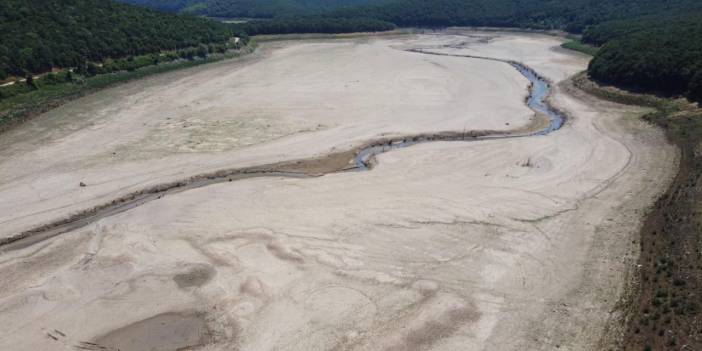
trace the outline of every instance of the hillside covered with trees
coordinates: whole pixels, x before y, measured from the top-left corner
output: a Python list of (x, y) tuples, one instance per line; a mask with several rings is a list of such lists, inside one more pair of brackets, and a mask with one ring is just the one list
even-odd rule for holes
[(702, 9), (702, 3), (695, 0), (432, 0), (396, 0), (391, 2), (338, 10), (329, 15), (350, 18), (356, 17), (375, 18), (404, 26), (489, 26), (522, 27), (549, 29), (562, 29), (578, 33), (591, 25), (613, 20), (634, 18), (648, 15), (685, 12)]
[(351, 18), (305, 17), (297, 18), (283, 18), (270, 21), (268, 20), (256, 20), (238, 24), (233, 24), (232, 27), (238, 32), (244, 32), (250, 35), (275, 34), (310, 33), (341, 33), (364, 32), (378, 32), (396, 29), (396, 25), (392, 23), (375, 19), (361, 18)]
[(2, 0), (0, 4), (0, 80), (12, 75), (17, 76), (47, 71), (54, 67), (76, 67), (88, 61), (100, 62), (108, 58), (115, 58), (159, 52), (163, 50), (174, 50), (212, 43), (224, 43), (232, 37), (232, 28), (221, 23), (191, 16), (166, 14), (147, 9), (121, 4), (108, 0)]
[(684, 95), (693, 100), (702, 101), (702, 14), (698, 13), (667, 18), (651, 17), (640, 20), (625, 20), (608, 23), (588, 29), (583, 37), (584, 41), (603, 45), (589, 65), (589, 73), (596, 80), (632, 89), (660, 93), (666, 95)]
[(695, 0), (434, 0), (398, 0), (391, 3), (339, 10), (327, 15), (342, 18), (372, 18), (393, 23), (399, 26), (480, 26), (519, 27), (541, 29), (560, 29), (583, 35), (583, 42), (602, 47), (595, 55), (589, 69), (590, 75), (598, 81), (631, 89), (668, 95), (684, 95), (693, 100), (702, 101), (702, 2)]
[(330, 11), (364, 5), (383, 3), (390, 0), (119, 0), (126, 3), (148, 7), (159, 10), (173, 12), (182, 12), (211, 17), (235, 18), (239, 17), (252, 18), (266, 18), (311, 15), (318, 15)]
[(225, 42), (236, 32), (245, 32), (252, 35), (312, 32), (333, 33), (389, 30), (399, 26), (480, 26), (523, 27), (541, 29), (560, 29), (583, 34), (583, 42), (601, 47), (590, 67), (591, 76), (600, 81), (634, 89), (669, 94), (684, 94), (693, 99), (702, 100), (702, 3), (697, 0), (261, 0), (120, 0), (169, 12), (184, 12), (215, 17), (243, 17), (268, 18), (240, 24), (225, 24), (188, 15), (169, 14), (106, 0), (8, 0), (0, 2), (0, 80), (10, 76), (23, 76), (30, 72), (45, 72), (54, 67), (76, 67), (88, 61), (101, 62), (108, 58), (121, 58)]
[(250, 34), (276, 34), (310, 32), (333, 33), (361, 31), (383, 31), (399, 26), (487, 26), (544, 29), (559, 29), (583, 35), (583, 42), (603, 48), (597, 54), (590, 67), (590, 75), (600, 81), (634, 89), (667, 94), (684, 94), (693, 99), (701, 100), (702, 70), (702, 28), (702, 2), (695, 0), (120, 0), (131, 3), (174, 12), (186, 12), (213, 17), (240, 17), (269, 18), (265, 21), (257, 20), (232, 26), (234, 30), (244, 31)]

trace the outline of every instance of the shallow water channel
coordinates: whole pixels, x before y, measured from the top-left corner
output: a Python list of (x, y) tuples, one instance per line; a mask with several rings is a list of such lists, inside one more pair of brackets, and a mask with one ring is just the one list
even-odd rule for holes
[[(355, 157), (354, 162), (358, 170), (367, 170), (370, 166), (371, 159), (376, 155), (396, 149), (407, 147), (421, 143), (439, 141), (473, 141), (491, 139), (500, 139), (540, 135), (544, 135), (554, 131), (560, 129), (565, 121), (565, 116), (560, 112), (550, 106), (546, 101), (550, 93), (550, 83), (526, 66), (516, 62), (489, 59), (499, 61), (509, 64), (519, 71), (522, 75), (530, 81), (529, 94), (526, 102), (528, 107), (538, 113), (546, 115), (550, 121), (546, 128), (534, 132), (523, 134), (497, 135), (491, 135), (480, 137), (470, 137), (455, 135), (432, 137), (427, 136), (394, 140), (378, 145), (369, 146), (360, 150)], [(488, 59), (479, 57), (442, 54), (414, 50), (413, 52), (432, 55), (454, 56), (478, 59)]]

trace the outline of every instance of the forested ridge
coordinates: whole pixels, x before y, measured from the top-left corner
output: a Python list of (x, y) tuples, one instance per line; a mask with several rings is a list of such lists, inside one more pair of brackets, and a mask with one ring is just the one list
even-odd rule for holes
[(338, 10), (327, 15), (342, 18), (373, 18), (403, 26), (483, 26), (516, 27), (543, 29), (560, 29), (583, 35), (583, 43), (602, 47), (596, 54), (589, 67), (589, 73), (595, 80), (631, 89), (668, 95), (684, 95), (693, 100), (702, 101), (702, 2), (695, 0), (433, 0), (398, 0), (391, 3)]
[(145, 7), (147, 7), (161, 11), (172, 12), (180, 12), (190, 7), (198, 4), (200, 2), (197, 0), (120, 0), (120, 2)]
[(127, 3), (149, 7), (165, 11), (184, 12), (213, 17), (238, 17), (263, 18), (313, 16), (324, 18), (372, 18), (389, 22), (402, 26), (491, 25), (565, 29), (572, 32), (580, 32), (591, 25), (613, 20), (628, 19), (651, 15), (661, 15), (702, 9), (702, 3), (697, 0), (118, 0)]
[(306, 17), (300, 17), (298, 18), (282, 18), (271, 21), (265, 20), (256, 20), (238, 24), (233, 24), (232, 27), (237, 31), (245, 32), (250, 35), (275, 34), (310, 33), (341, 33), (364, 32), (374, 32), (387, 31), (395, 29), (396, 25), (390, 22), (369, 18), (352, 18)]
[(702, 3), (696, 0), (431, 0), (397, 0), (377, 5), (359, 6), (354, 8), (336, 10), (328, 15), (347, 18), (360, 17), (380, 19), (404, 26), (486, 25), (551, 29), (563, 29), (572, 32), (580, 32), (591, 25), (613, 20), (634, 18), (650, 15), (685, 12), (702, 9)]
[(23, 76), (29, 72), (35, 73), (49, 70), (53, 67), (75, 67), (87, 61), (102, 61), (107, 58), (114, 58), (158, 52), (162, 50), (173, 50), (210, 43), (224, 43), (232, 37), (232, 29), (221, 23), (191, 16), (166, 14), (151, 10), (117, 3), (109, 0), (2, 0), (0, 4), (0, 80), (10, 75)]
[(148, 7), (164, 11), (177, 12), (182, 12), (212, 17), (224, 17), (233, 18), (237, 17), (254, 18), (266, 18), (295, 16), (318, 15), (333, 10), (363, 5), (383, 3), (391, 0), (119, 0), (126, 3)]
[[(245, 25), (241, 28), (253, 34), (265, 33), (320, 32), (382, 30), (390, 23), (399, 26), (488, 26), (545, 29), (559, 29), (582, 35), (584, 43), (603, 47), (596, 54), (589, 68), (590, 75), (598, 81), (636, 90), (671, 95), (684, 95), (693, 100), (702, 101), (702, 2), (695, 0), (431, 0), (396, 0), (360, 6), (338, 8), (319, 16), (278, 19)], [(347, 25), (332, 27), (328, 25), (336, 21)], [(362, 19), (366, 26), (358, 25)]]
[(0, 3), (0, 80), (10, 75), (23, 76), (30, 72), (43, 72), (55, 67), (76, 67), (88, 61), (101, 62), (108, 58), (121, 58), (226, 41), (236, 32), (255, 34), (272, 34), (309, 32), (328, 33), (389, 30), (399, 26), (488, 26), (560, 29), (583, 34), (583, 42), (602, 47), (595, 55), (589, 70), (592, 77), (600, 81), (630, 88), (666, 94), (684, 94), (693, 99), (701, 100), (702, 72), (702, 28), (702, 1), (692, 0), (120, 0), (126, 2), (172, 12), (183, 12), (220, 17), (265, 17), (267, 20), (251, 20), (242, 24), (227, 24), (187, 15), (169, 14), (105, 0), (6, 0)]
[(588, 71), (593, 78), (602, 82), (614, 84), (622, 87), (669, 95), (685, 95), (694, 101), (702, 101), (702, 14), (696, 13), (666, 17), (650, 17), (639, 20), (625, 20), (608, 23), (588, 29), (583, 37), (584, 41), (603, 45), (591, 62)]

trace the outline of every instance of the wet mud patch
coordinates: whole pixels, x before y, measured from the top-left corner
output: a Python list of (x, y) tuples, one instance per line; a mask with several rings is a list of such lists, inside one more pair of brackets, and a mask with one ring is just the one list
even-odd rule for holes
[(101, 346), (122, 351), (172, 351), (207, 344), (211, 339), (205, 320), (205, 313), (193, 312), (170, 312), (157, 315), (128, 325), (110, 332), (98, 338), (93, 342)]
[(174, 275), (173, 279), (180, 289), (194, 287), (199, 287), (209, 282), (216, 273), (216, 271), (211, 266), (205, 265), (200, 265), (191, 267), (185, 272)]

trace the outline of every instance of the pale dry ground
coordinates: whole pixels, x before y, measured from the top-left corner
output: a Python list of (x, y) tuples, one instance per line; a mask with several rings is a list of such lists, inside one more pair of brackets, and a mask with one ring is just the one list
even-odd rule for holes
[[(460, 58), (423, 56), (392, 49), (406, 40), (388, 40), (285, 44), (269, 44), (254, 57), (197, 69), (191, 74), (178, 73), (105, 91), (69, 104), (37, 118), (31, 126), (18, 129), (0, 138), (0, 216), (0, 237), (13, 235), (28, 228), (111, 200), (122, 195), (169, 180), (177, 180), (193, 174), (230, 167), (241, 167), (314, 156), (351, 147), (383, 134), (402, 134), (452, 130), (502, 130), (526, 124), (531, 113), (522, 102), (527, 81), (509, 66), (494, 62), (469, 62)], [(88, 187), (80, 189), (79, 182), (87, 183)]]
[[(128, 350), (165, 350), (206, 340), (205, 350), (546, 350), (554, 349), (595, 350), (613, 313), (628, 271), (633, 267), (637, 227), (646, 207), (666, 185), (676, 165), (676, 150), (666, 142), (661, 132), (635, 119), (640, 111), (595, 100), (557, 87), (553, 103), (573, 116), (563, 129), (546, 136), (469, 143), (447, 142), (424, 144), (383, 154), (373, 171), (340, 173), (312, 179), (265, 178), (220, 184), (172, 195), (51, 240), (0, 256), (0, 350), (70, 350), (81, 341), (98, 342)], [(443, 34), (359, 43), (290, 44), (242, 67), (233, 75), (272, 76), (259, 88), (266, 96), (249, 95), (265, 106), (279, 106), (275, 126), (327, 124), (321, 130), (274, 139), (264, 145), (214, 154), (206, 152), (155, 157), (164, 150), (141, 154), (156, 169), (169, 160), (198, 162), (184, 170), (228, 164), (217, 157), (232, 156), (235, 162), (254, 162), (242, 154), (257, 151), (263, 159), (311, 154), (378, 134), (454, 129), (496, 129), (527, 124), (530, 114), (523, 106), (525, 82), (509, 65), (472, 59), (442, 57), (396, 52), (391, 47), (418, 47), (452, 53), (491, 56), (522, 61), (556, 82), (586, 67), (585, 58), (553, 49), (561, 40), (538, 35), (486, 34), (461, 36)], [(329, 83), (311, 83), (353, 78), (362, 69), (374, 70), (353, 94), (368, 94), (364, 98), (339, 95), (327, 105), (286, 110), (278, 100), (296, 101), (279, 84), (302, 91), (298, 107), (316, 95), (329, 99)], [(169, 88), (178, 93), (177, 84), (217, 84), (226, 64), (190, 75)], [(313, 76), (313, 68), (273, 69), (287, 64), (287, 57), (300, 65), (329, 67), (317, 80), (296, 75), (301, 71)], [(325, 115), (324, 108), (336, 110), (345, 98), (363, 100), (362, 106), (346, 102), (357, 114)], [(411, 95), (407, 77), (424, 76), (415, 86), (437, 94)], [(162, 110), (200, 93), (188, 90), (188, 96), (161, 100)], [(384, 68), (365, 68), (356, 62), (384, 62), (380, 54), (390, 57)], [(19, 202), (18, 211), (31, 212), (40, 201)], [(223, 105), (237, 84), (219, 88)], [(155, 145), (159, 139), (134, 138), (132, 145)], [(124, 104), (117, 104), (113, 111), (128, 119)], [(130, 108), (147, 111), (148, 97)], [(90, 150), (78, 147), (78, 155), (92, 161)], [(395, 87), (385, 79), (371, 80), (394, 73)], [(158, 169), (152, 177), (160, 179), (169, 173)], [(186, 146), (176, 133), (170, 142)], [(120, 125), (110, 118), (101, 128)], [(453, 49), (435, 48), (440, 44), (452, 44)], [(58, 142), (64, 153), (74, 150)]]

